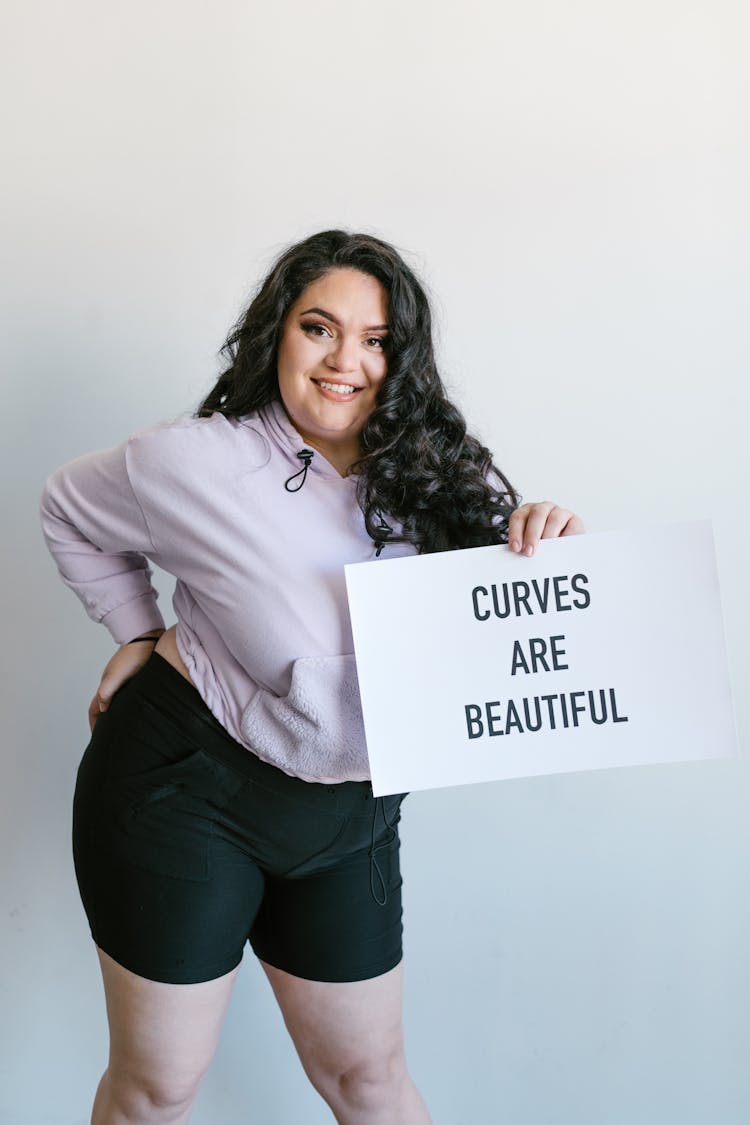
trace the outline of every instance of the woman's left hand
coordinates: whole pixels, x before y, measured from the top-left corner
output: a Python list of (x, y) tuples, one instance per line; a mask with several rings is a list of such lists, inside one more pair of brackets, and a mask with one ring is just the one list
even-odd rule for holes
[(534, 554), (540, 540), (583, 533), (585, 529), (582, 519), (574, 513), (551, 502), (550, 501), (523, 504), (510, 515), (508, 541), (511, 550), (529, 556)]

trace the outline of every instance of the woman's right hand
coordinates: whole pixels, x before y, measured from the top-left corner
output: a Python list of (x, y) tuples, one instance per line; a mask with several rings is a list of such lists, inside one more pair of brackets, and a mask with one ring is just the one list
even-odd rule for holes
[(97, 691), (90, 704), (88, 711), (90, 729), (92, 733), (99, 714), (106, 710), (115, 694), (124, 683), (138, 672), (150, 658), (157, 642), (164, 630), (158, 630), (144, 635), (154, 637), (154, 644), (149, 644), (144, 641), (132, 642), (120, 646), (106, 665)]

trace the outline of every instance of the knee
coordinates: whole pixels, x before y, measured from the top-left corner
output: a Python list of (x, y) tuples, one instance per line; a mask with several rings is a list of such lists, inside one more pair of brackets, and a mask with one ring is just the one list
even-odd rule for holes
[(103, 1081), (108, 1088), (109, 1102), (121, 1112), (125, 1119), (157, 1125), (178, 1120), (190, 1110), (200, 1084), (200, 1078), (171, 1076), (148, 1077), (127, 1073), (119, 1074), (108, 1070)]
[(334, 1098), (339, 1105), (346, 1106), (349, 1111), (367, 1112), (385, 1108), (399, 1101), (403, 1087), (409, 1080), (403, 1049), (399, 1045), (357, 1060), (338, 1072), (335, 1077), (335, 1089)]

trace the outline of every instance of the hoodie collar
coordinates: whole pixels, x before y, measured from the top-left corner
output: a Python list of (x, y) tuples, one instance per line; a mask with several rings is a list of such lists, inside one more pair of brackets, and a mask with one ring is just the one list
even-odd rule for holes
[[(267, 432), (286, 453), (290, 454), (290, 462), (296, 466), (301, 467), (301, 463), (296, 456), (301, 450), (311, 448), (303, 439), (291, 422), (280, 400), (275, 400), (259, 409), (258, 413)], [(347, 482), (356, 481), (357, 477), (354, 473), (344, 478), (329, 461), (317, 449), (311, 449), (314, 455), (310, 461), (309, 471), (325, 478), (331, 478)]]

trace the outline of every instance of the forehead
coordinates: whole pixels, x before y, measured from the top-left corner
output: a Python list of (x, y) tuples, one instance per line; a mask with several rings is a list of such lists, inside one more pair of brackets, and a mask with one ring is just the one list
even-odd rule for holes
[(314, 305), (333, 313), (342, 320), (360, 320), (369, 324), (386, 323), (388, 308), (388, 293), (380, 282), (372, 276), (350, 268), (337, 268), (320, 277), (307, 286), (290, 310), (298, 312)]

